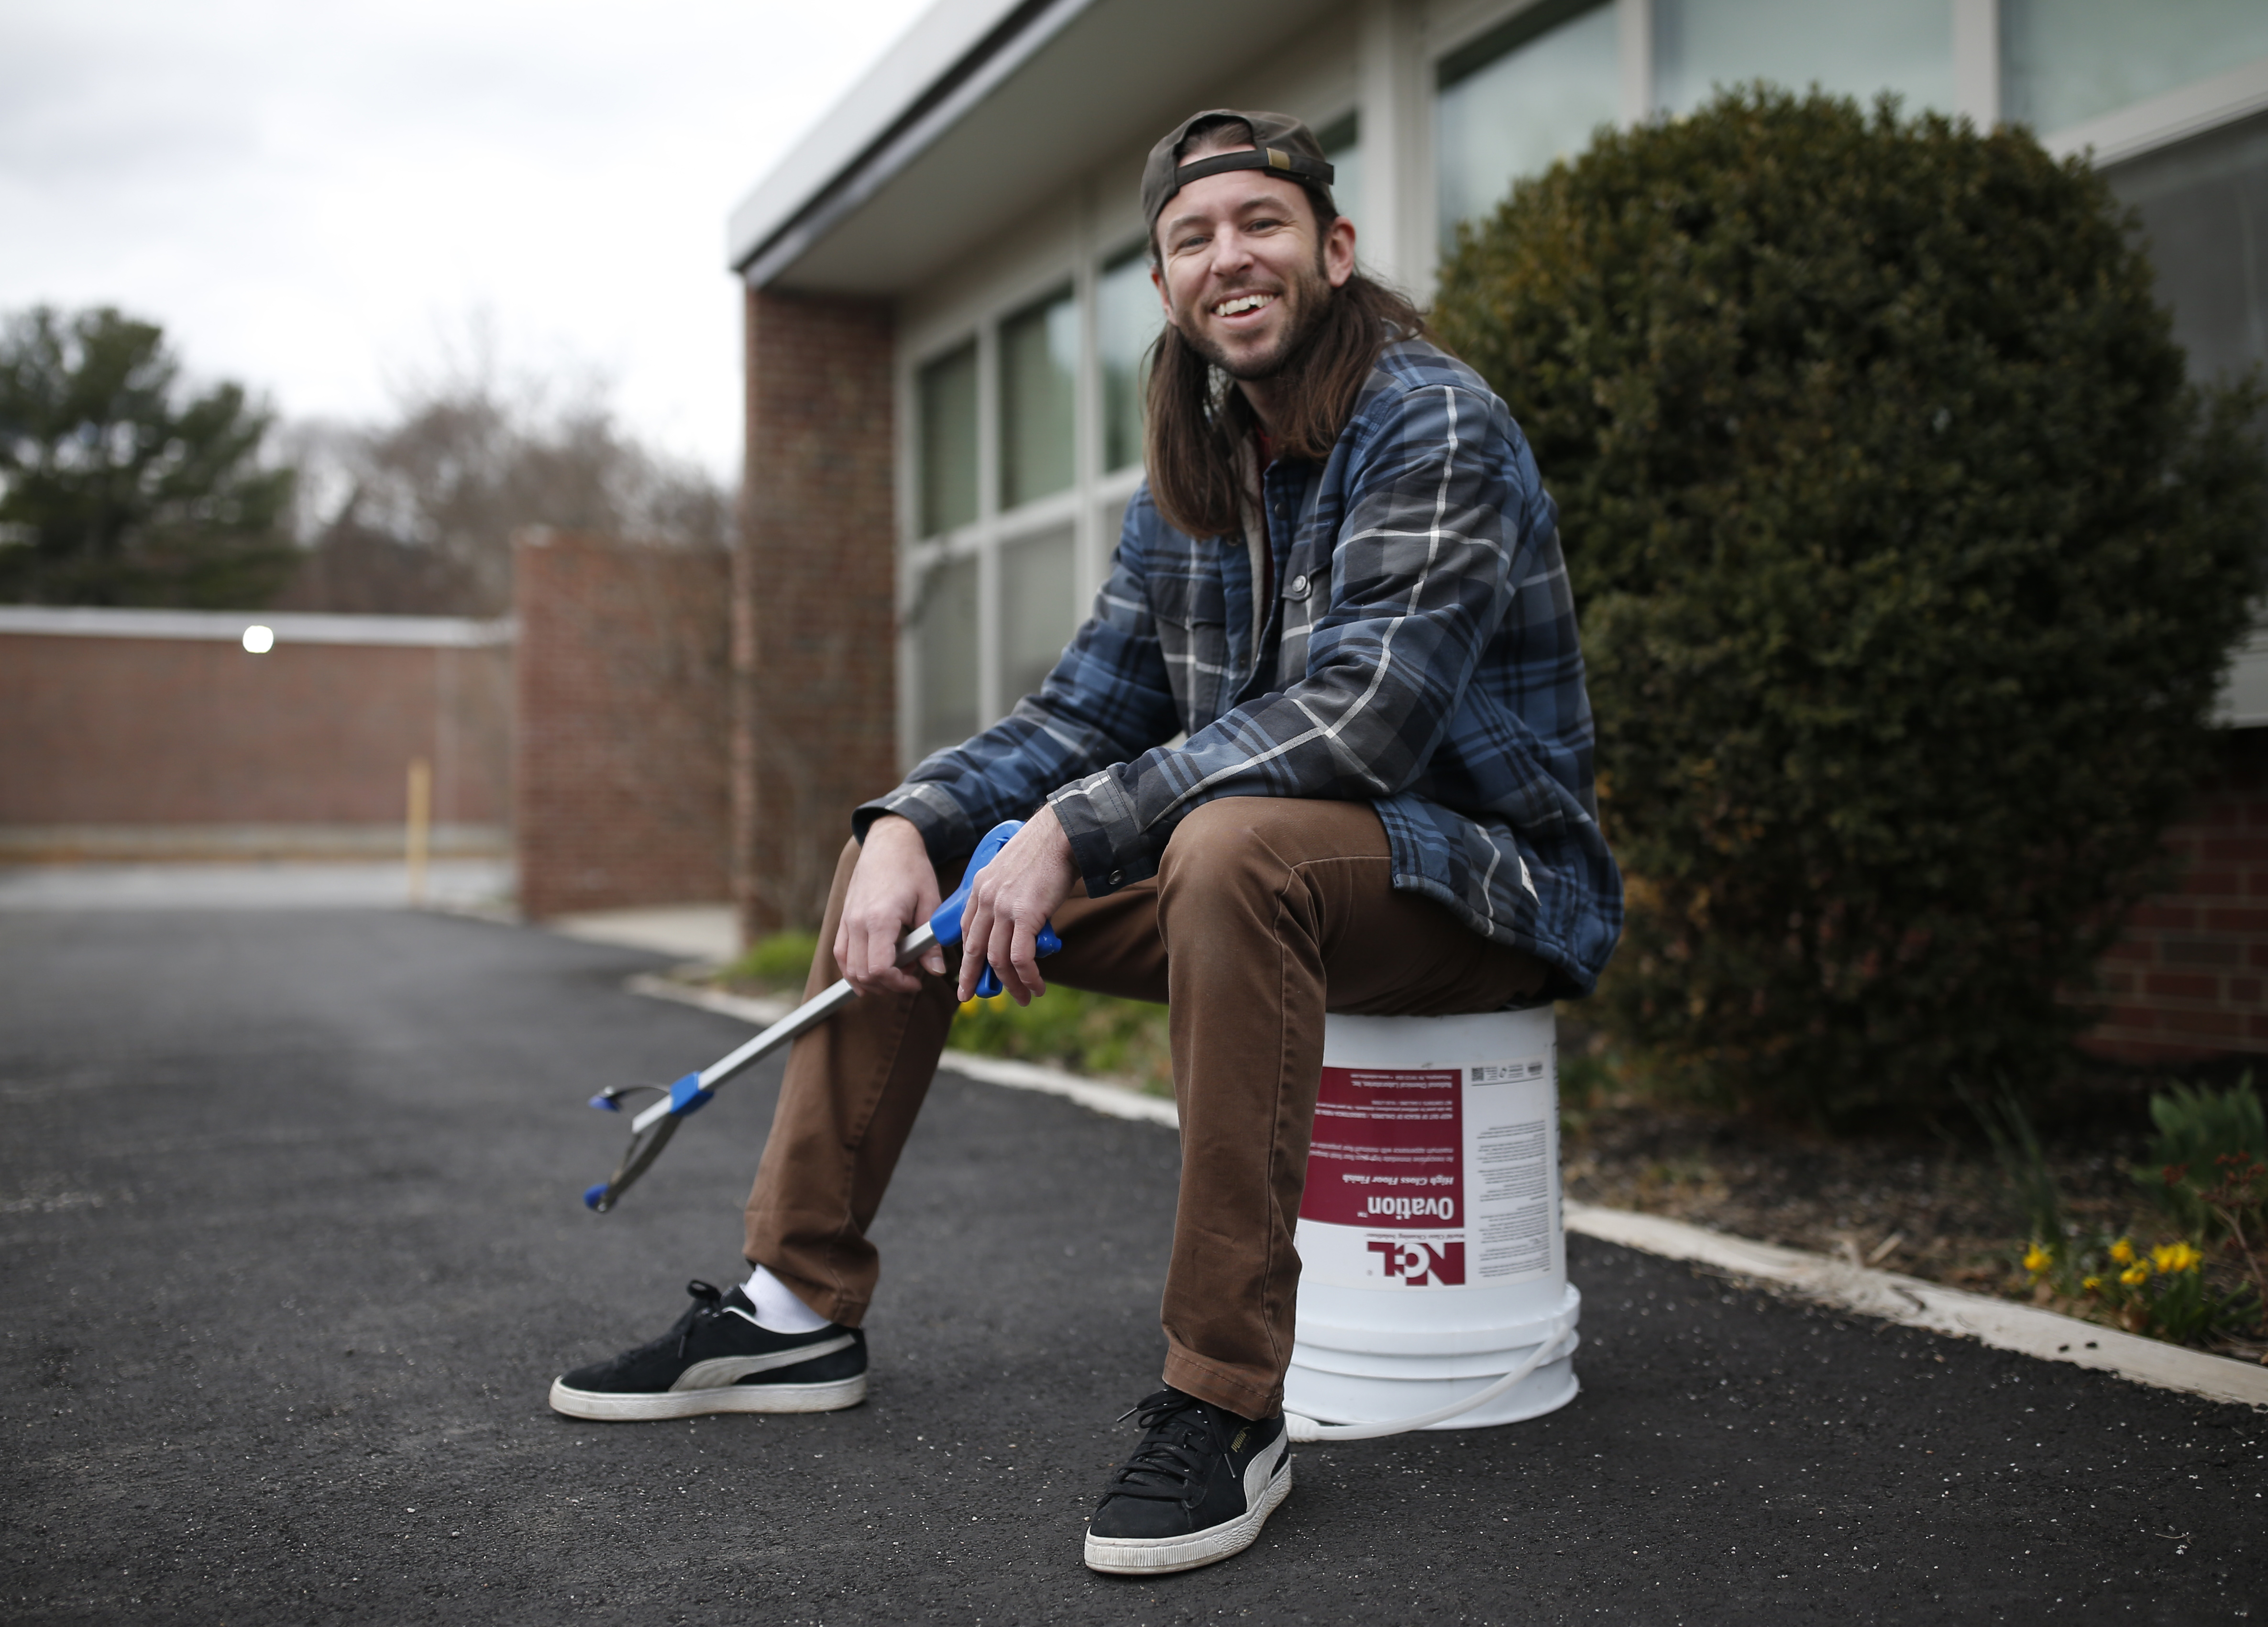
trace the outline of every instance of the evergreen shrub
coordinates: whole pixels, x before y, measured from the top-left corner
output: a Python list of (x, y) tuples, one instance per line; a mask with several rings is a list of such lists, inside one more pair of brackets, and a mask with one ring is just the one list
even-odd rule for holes
[(2209, 748), (2208, 708), (2256, 587), (2264, 513), (2257, 393), (2191, 389), (2132, 222), (2083, 160), (2053, 160), (2029, 135), (1756, 86), (1726, 93), (1690, 117), (1599, 136), (1586, 153), (1519, 186), (1446, 264), (1434, 321), (1512, 406), (1560, 504), (1598, 723), (1602, 818), (1629, 879), (1630, 926), (1602, 994), (1611, 1027), (1734, 1095), (1830, 1120), (1927, 1111), (1956, 1078), (2037, 1080), (2092, 1019), (2095, 966), (2131, 906), (2161, 880), (2161, 833), (2183, 810)]

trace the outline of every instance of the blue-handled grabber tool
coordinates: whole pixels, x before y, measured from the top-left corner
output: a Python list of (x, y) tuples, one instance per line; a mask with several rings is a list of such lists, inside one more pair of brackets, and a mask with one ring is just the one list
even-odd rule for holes
[[(681, 1078), (670, 1086), (638, 1086), (612, 1087), (590, 1099), (592, 1107), (620, 1113), (626, 1100), (646, 1093), (663, 1098), (639, 1109), (632, 1122), (630, 1143), (611, 1176), (584, 1192), (585, 1204), (599, 1213), (607, 1213), (623, 1192), (651, 1166), (686, 1117), (706, 1104), (722, 1085), (827, 1019), (858, 996), (847, 980), (839, 980), (709, 1067)], [(974, 879), (1022, 826), (1019, 820), (997, 824), (978, 844), (959, 887), (928, 919), (901, 939), (895, 962), (902, 967), (917, 961), (933, 946), (953, 946), (961, 943), (963, 914)], [(1063, 946), (1049, 924), (1036, 938), (1037, 953), (1050, 956)], [(998, 995), (1003, 986), (988, 963), (976, 990), (980, 997)]]

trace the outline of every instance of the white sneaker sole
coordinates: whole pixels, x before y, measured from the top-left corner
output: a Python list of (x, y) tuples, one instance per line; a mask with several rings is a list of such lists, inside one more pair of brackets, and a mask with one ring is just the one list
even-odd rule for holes
[(1085, 1562), (1089, 1568), (1101, 1572), (1126, 1575), (1154, 1575), (1196, 1569), (1231, 1557), (1253, 1544), (1267, 1519), (1287, 1497), (1292, 1484), (1292, 1464), (1288, 1453), (1280, 1469), (1272, 1478), (1259, 1504), (1242, 1516), (1212, 1528), (1182, 1536), (1162, 1538), (1108, 1538), (1087, 1535), (1085, 1545)]
[(555, 1410), (570, 1417), (602, 1421), (641, 1421), (722, 1413), (806, 1413), (842, 1410), (862, 1403), (866, 1395), (866, 1375), (863, 1373), (844, 1380), (816, 1383), (743, 1384), (681, 1391), (625, 1395), (577, 1389), (556, 1379), (549, 1392), (549, 1403)]

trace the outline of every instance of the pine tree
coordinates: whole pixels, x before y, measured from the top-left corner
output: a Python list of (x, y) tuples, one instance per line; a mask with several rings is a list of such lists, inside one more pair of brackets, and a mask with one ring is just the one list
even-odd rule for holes
[(252, 608), (265, 603), (295, 567), (295, 552), (284, 524), (296, 478), (291, 468), (268, 465), (261, 455), (273, 417), (232, 381), (191, 392), (159, 327), (104, 306), (66, 315), (44, 306), (10, 318), (0, 330), (0, 600), (54, 604)]

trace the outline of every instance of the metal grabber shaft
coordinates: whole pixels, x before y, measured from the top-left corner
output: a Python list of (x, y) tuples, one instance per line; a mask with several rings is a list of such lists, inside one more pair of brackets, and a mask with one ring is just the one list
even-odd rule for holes
[[(684, 1118), (705, 1105), (721, 1086), (826, 1020), (858, 997), (847, 978), (835, 983), (730, 1053), (699, 1071), (683, 1076), (664, 1092), (659, 1086), (613, 1087), (592, 1098), (590, 1106), (611, 1112), (621, 1112), (623, 1096), (651, 1092), (663, 1096), (638, 1112), (632, 1121), (630, 1144), (611, 1177), (585, 1191), (584, 1202), (595, 1211), (604, 1214), (659, 1155)], [(995, 826), (978, 845), (960, 886), (926, 922), (913, 928), (900, 941), (894, 962), (901, 968), (915, 961), (934, 946), (954, 946), (962, 939), (962, 916), (975, 876), (1020, 828), (1021, 821), (1008, 821)], [(977, 987), (977, 995), (988, 998), (1002, 991), (997, 975), (988, 964)], [(1042, 956), (1057, 953), (1062, 943), (1049, 925), (1038, 936), (1036, 950)]]

